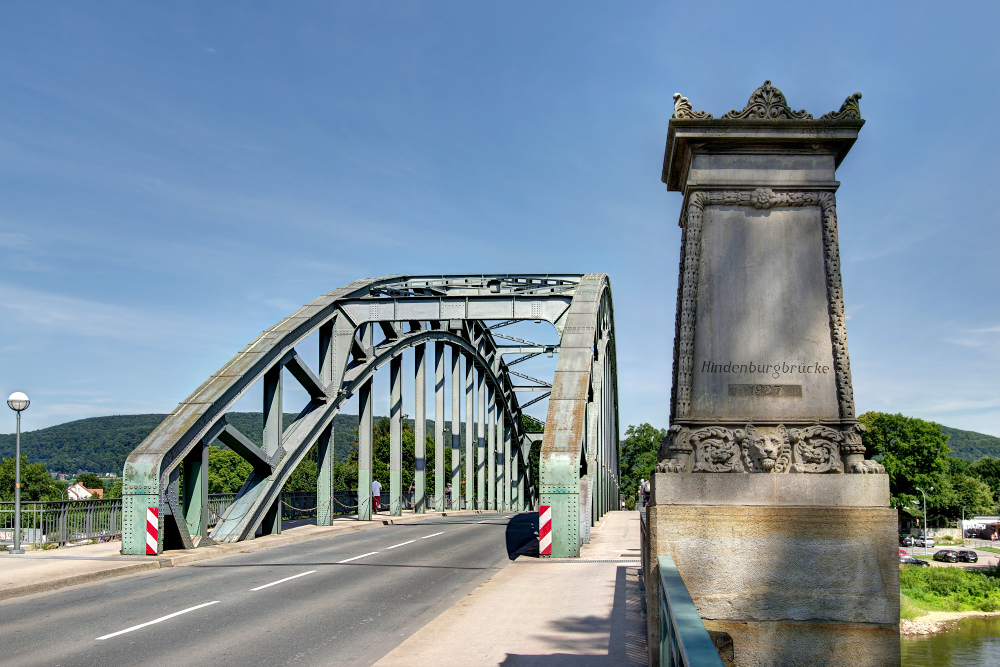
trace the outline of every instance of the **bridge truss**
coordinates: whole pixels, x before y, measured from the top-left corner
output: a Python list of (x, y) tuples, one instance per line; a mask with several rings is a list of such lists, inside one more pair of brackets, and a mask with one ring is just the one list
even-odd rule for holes
[[(613, 315), (609, 280), (605, 274), (565, 275), (393, 276), (357, 281), (312, 301), (256, 338), (182, 402), (128, 457), (123, 475), (123, 554), (147, 554), (147, 511), (157, 507), (156, 553), (163, 551), (165, 540), (185, 549), (218, 542), (234, 542), (281, 530), (281, 489), (312, 447), (317, 446), (317, 524), (329, 526), (333, 514), (334, 418), (354, 395), (358, 406), (358, 520), (370, 520), (373, 443), (373, 377), (378, 369), (389, 365), (390, 473), (390, 515), (402, 514), (403, 353), (412, 354), (414, 374), (415, 512), (446, 510), (445, 485), (451, 483), (457, 503), (463, 480), (466, 508), (515, 512), (547, 504), (553, 508), (553, 556), (578, 556), (580, 544), (589, 538), (589, 527), (607, 511), (618, 508), (618, 434)], [(211, 532), (208, 528), (208, 450), (218, 440), (250, 462), (253, 471)], [(225, 415), (259, 381), (263, 389), (263, 429), (259, 445), (228, 423)], [(426, 494), (426, 392), (430, 352), (433, 356), (434, 496)], [(559, 336), (559, 344), (540, 344), (503, 334), (499, 328), (522, 321), (550, 322)], [(307, 391), (311, 400), (289, 424), (283, 423), (283, 369)], [(515, 371), (512, 366), (541, 354), (559, 355), (551, 384)], [(522, 409), (544, 398), (550, 399), (543, 434), (527, 431)], [(309, 336), (319, 333), (318, 371), (314, 371), (295, 349)], [(541, 439), (540, 480), (534, 479), (530, 453)], [(445, 383), (451, 386), (451, 433), (445, 433)], [(451, 446), (451, 470), (444, 470), (444, 447)], [(464, 453), (461, 434), (463, 390), (465, 401)], [(534, 396), (522, 404), (518, 395)]]

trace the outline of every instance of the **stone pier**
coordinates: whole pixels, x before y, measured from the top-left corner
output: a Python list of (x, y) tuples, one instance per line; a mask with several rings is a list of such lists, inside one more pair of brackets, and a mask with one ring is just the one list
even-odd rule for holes
[[(648, 517), (650, 563), (659, 555), (671, 555), (705, 624), (720, 645), (732, 645), (732, 664), (742, 667), (801, 665), (899, 665), (898, 566), (896, 555), (896, 511), (889, 506), (888, 479), (879, 463), (866, 459), (862, 428), (855, 416), (841, 281), (836, 208), (837, 170), (862, 128), (858, 92), (848, 97), (840, 109), (817, 118), (789, 107), (783, 94), (768, 81), (754, 92), (745, 108), (715, 119), (678, 94), (669, 128), (662, 178), (669, 188), (684, 193), (670, 428), (661, 450)], [(656, 632), (658, 593), (655, 572), (646, 577), (651, 634)], [(650, 665), (657, 665), (656, 640), (650, 634)]]

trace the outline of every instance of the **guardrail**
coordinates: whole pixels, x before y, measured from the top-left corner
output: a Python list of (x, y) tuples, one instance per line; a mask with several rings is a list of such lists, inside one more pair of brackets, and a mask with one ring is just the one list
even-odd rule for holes
[[(74, 501), (22, 501), (21, 509), (22, 544), (40, 547), (45, 544), (56, 543), (61, 546), (71, 542), (87, 539), (111, 540), (121, 536), (121, 498)], [(313, 517), (317, 514), (317, 494), (313, 492), (283, 492), (283, 520)], [(0, 545), (12, 544), (13, 540), (14, 502), (0, 502)], [(357, 507), (357, 493), (353, 491), (335, 491), (333, 499), (332, 515), (355, 514)], [(213, 527), (229, 505), (234, 501), (236, 494), (209, 494), (209, 527)], [(403, 493), (403, 506), (409, 509), (413, 507), (413, 494)], [(388, 513), (389, 494), (382, 493), (382, 513)], [(454, 509), (449, 502), (446, 509)]]
[(672, 558), (661, 555), (658, 559), (659, 582), (659, 666), (664, 667), (725, 667), (721, 657), (702, 621)]

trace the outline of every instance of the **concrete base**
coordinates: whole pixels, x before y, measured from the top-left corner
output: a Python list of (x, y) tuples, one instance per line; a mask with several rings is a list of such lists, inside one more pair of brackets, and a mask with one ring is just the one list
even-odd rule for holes
[[(650, 563), (660, 555), (672, 556), (709, 632), (718, 633), (716, 645), (732, 640), (733, 664), (740, 667), (807, 665), (899, 665), (899, 590), (896, 510), (890, 508), (886, 475), (729, 474), (664, 474), (654, 475), (652, 499), (655, 504), (648, 509)], [(658, 625), (658, 577), (654, 571), (647, 578), (647, 592), (651, 665), (657, 664), (655, 635)]]

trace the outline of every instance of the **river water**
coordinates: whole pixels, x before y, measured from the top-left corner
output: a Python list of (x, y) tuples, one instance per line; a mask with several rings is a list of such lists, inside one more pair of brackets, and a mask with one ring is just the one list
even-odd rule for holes
[(961, 666), (992, 667), (1000, 667), (1000, 615), (991, 617), (976, 617), (962, 620), (956, 628), (937, 635), (925, 636), (901, 636), (902, 667), (957, 667)]

